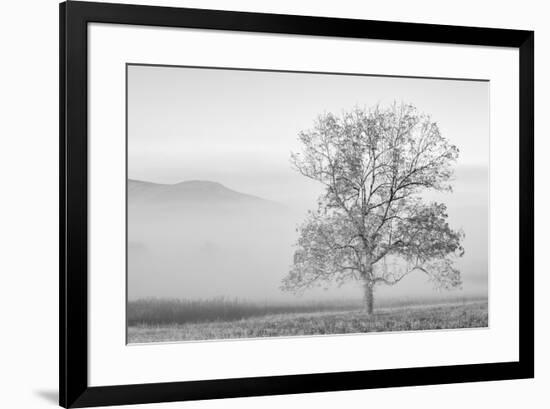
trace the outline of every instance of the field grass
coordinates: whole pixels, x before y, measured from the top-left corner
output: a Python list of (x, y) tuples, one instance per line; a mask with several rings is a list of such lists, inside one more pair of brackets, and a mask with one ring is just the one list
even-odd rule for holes
[[(127, 322), (128, 326), (147, 325), (201, 323), (215, 321), (234, 321), (247, 318), (278, 314), (349, 311), (362, 309), (363, 303), (361, 299), (342, 299), (311, 301), (277, 302), (273, 301), (265, 302), (251, 301), (218, 297), (220, 298), (190, 300), (186, 299), (163, 299), (153, 298), (133, 300), (128, 302), (127, 311)], [(384, 309), (397, 307), (441, 304), (445, 303), (460, 304), (473, 301), (486, 301), (486, 298), (464, 297), (448, 297), (381, 299), (376, 300), (376, 308)]]
[(350, 310), (362, 308), (360, 300), (347, 300), (311, 302), (299, 302), (295, 303), (275, 302), (265, 303), (234, 299), (221, 298), (193, 300), (179, 299), (152, 299), (131, 300), (128, 304), (127, 315), (128, 325), (132, 326), (139, 325), (179, 324), (218, 321), (234, 321), (254, 317), (279, 314), (321, 312)]
[(410, 331), (444, 329), (484, 327), (488, 327), (488, 300), (469, 300), (465, 301), (435, 305), (415, 305), (378, 308), (372, 316), (368, 316), (360, 309), (341, 310), (331, 310), (327, 307), (324, 311), (306, 312), (287, 312), (261, 315), (229, 320), (211, 320), (203, 322), (169, 323), (135, 322), (128, 326), (128, 343), (166, 342), (242, 338), (320, 335), (396, 331)]

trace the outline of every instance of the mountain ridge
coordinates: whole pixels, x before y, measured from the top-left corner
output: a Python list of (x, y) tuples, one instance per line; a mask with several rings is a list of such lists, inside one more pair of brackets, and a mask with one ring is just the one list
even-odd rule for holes
[(205, 205), (209, 203), (216, 204), (225, 203), (242, 204), (247, 203), (264, 204), (283, 208), (287, 207), (280, 203), (247, 193), (243, 193), (229, 188), (219, 182), (207, 180), (187, 180), (171, 184), (158, 183), (129, 178), (127, 181), (128, 200), (130, 204), (145, 203), (155, 204), (192, 203), (200, 202)]

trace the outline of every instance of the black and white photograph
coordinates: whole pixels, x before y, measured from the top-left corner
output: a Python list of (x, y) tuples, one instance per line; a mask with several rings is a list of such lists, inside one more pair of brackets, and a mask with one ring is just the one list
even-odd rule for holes
[(550, 83), (550, 26), (543, 2), (463, 1), (458, 8), (434, 0), (372, 2), (215, 0), (32, 0), (3, 3), (2, 42), (2, 187), (1, 216), (2, 328), (0, 409), (127, 407), (162, 409), (398, 408), (407, 409), (547, 408), (550, 379), (549, 273), (545, 255), (550, 239), (550, 159), (550, 121), (545, 121)]
[(226, 68), (127, 64), (127, 343), (199, 341), (244, 338), (354, 334), (376, 332), (482, 328), (489, 326), (488, 261), (489, 177), (489, 81), (478, 80), (401, 77), (336, 73), (292, 72)]

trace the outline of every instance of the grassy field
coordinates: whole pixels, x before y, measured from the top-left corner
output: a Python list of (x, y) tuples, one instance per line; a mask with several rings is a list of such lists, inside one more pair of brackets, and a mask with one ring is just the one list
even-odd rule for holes
[[(394, 306), (378, 308), (372, 316), (368, 316), (359, 309), (342, 309), (341, 304), (334, 304), (331, 311), (330, 304), (324, 304), (324, 310), (320, 311), (283, 312), (271, 314), (257, 315), (252, 314), (244, 318), (237, 319), (219, 318), (200, 322), (188, 322), (179, 323), (174, 320), (165, 322), (152, 320), (133, 320), (128, 327), (128, 343), (167, 342), (181, 341), (284, 336), (295, 336), (396, 331), (408, 331), (484, 327), (488, 327), (488, 300), (469, 300), (437, 305), (423, 305)], [(134, 311), (134, 318), (139, 315)], [(238, 315), (227, 314), (234, 317)]]
[[(187, 299), (165, 299), (151, 298), (128, 301), (127, 312), (127, 322), (129, 326), (146, 325), (201, 323), (215, 321), (234, 321), (247, 318), (281, 314), (299, 313), (351, 311), (361, 309), (363, 305), (362, 299), (338, 299), (313, 301), (297, 300), (293, 302), (277, 301), (263, 302), (220, 297), (216, 298), (191, 300)], [(393, 299), (376, 299), (376, 309), (445, 304), (463, 304), (474, 301), (486, 301), (486, 297), (453, 297), (448, 295), (444, 297), (405, 298)]]

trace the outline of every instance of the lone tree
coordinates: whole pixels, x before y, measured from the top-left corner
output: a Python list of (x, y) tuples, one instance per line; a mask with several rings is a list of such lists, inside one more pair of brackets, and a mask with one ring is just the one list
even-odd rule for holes
[(450, 229), (447, 222), (446, 205), (439, 203), (425, 203), (419, 194), (425, 190), (451, 191), (452, 166), (458, 157), (459, 149), (442, 136), (437, 125), (429, 116), (419, 113), (413, 105), (395, 104), (388, 108), (356, 109), (338, 116), (330, 113), (319, 116), (312, 129), (299, 133), (299, 140), (303, 147), (303, 153), (293, 153), (290, 158), (294, 168), (303, 175), (323, 184), (325, 189), (318, 201), (318, 210), (309, 212), (305, 221), (298, 229), (299, 234), (292, 268), (281, 284), (283, 289), (297, 292), (316, 285), (333, 281), (340, 285), (349, 280), (361, 280), (364, 290), (365, 311), (370, 315), (373, 310), (373, 290), (377, 284), (394, 285), (413, 271), (422, 271), (438, 288), (447, 289), (461, 285), (460, 271), (453, 266), (453, 258), (462, 256), (464, 252), (461, 242), (464, 233)]

